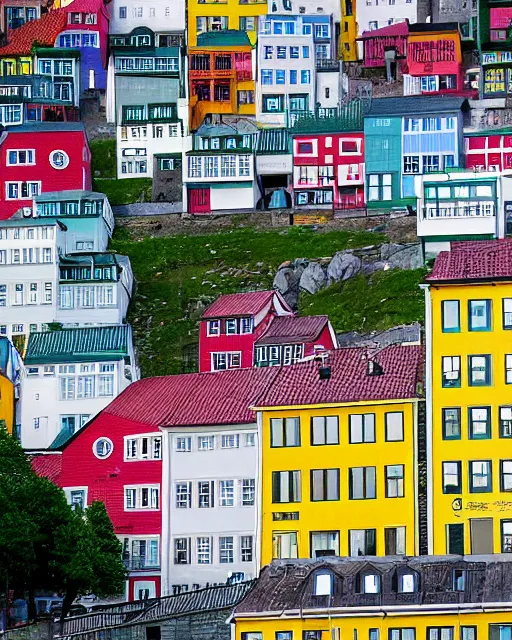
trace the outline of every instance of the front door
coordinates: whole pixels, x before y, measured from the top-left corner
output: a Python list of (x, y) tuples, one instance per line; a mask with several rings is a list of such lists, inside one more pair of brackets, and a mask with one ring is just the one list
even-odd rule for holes
[(189, 202), (189, 213), (208, 213), (211, 211), (210, 204), (210, 188), (192, 188), (188, 190)]
[(481, 519), (470, 519), (471, 551), (472, 554), (494, 554), (493, 533), (493, 518), (483, 518)]

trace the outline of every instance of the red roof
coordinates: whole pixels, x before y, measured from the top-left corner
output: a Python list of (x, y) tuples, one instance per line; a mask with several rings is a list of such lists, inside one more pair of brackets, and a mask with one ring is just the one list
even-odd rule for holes
[(409, 32), (409, 25), (407, 21), (404, 21), (396, 24), (386, 26), (379, 29), (368, 31), (363, 31), (361, 38), (366, 39), (379, 37), (396, 36), (407, 36)]
[(312, 342), (318, 338), (325, 327), (328, 323), (328, 316), (308, 316), (304, 317), (288, 316), (278, 316), (273, 318), (269, 326), (260, 338), (255, 341), (257, 345), (267, 344), (298, 343)]
[(271, 302), (274, 295), (279, 296), (282, 305), (286, 310), (291, 312), (291, 310), (277, 291), (256, 291), (252, 292), (222, 295), (206, 309), (203, 315), (203, 319), (212, 318), (228, 317), (247, 316), (252, 316), (256, 314)]
[(60, 9), (49, 12), (43, 15), (40, 19), (27, 22), (22, 26), (10, 32), (10, 42), (4, 47), (0, 48), (0, 56), (13, 55), (27, 55), (31, 53), (33, 45), (37, 42), (38, 46), (53, 46), (59, 33), (64, 30), (67, 24), (67, 13)]
[(56, 484), (58, 483), (58, 479), (62, 470), (62, 454), (46, 454), (33, 457), (31, 461), (32, 468), (38, 476), (47, 478), (51, 481)]
[(270, 385), (278, 372), (278, 368), (272, 369), (251, 368), (217, 372), (213, 372), (146, 378), (132, 384), (101, 412), (154, 426), (187, 426), (245, 424), (255, 422), (255, 416), (250, 407), (254, 405), (265, 388)]
[(512, 279), (512, 238), (498, 240), (457, 242), (451, 244), (451, 251), (443, 251), (437, 256), (432, 273), (426, 278), (426, 282), (447, 281), (458, 281), (504, 279)]
[(255, 406), (260, 407), (287, 406), (370, 401), (407, 399), (418, 397), (417, 384), (422, 378), (423, 351), (421, 346), (389, 346), (378, 353), (375, 359), (383, 369), (382, 375), (367, 375), (367, 348), (345, 348), (332, 351), (327, 362), (331, 368), (331, 378), (327, 380), (320, 380), (317, 362), (313, 361), (279, 368), (277, 378), (266, 389)]
[[(108, 16), (108, 10), (105, 5), (104, 0), (74, 0), (70, 4), (63, 8), (63, 11), (70, 13), (96, 13), (102, 10), (106, 11)], [(73, 24), (73, 28), (77, 27)]]

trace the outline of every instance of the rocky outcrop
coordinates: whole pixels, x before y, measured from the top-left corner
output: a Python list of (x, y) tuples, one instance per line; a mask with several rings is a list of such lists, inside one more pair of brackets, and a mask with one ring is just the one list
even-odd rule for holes
[(318, 292), (321, 288), (325, 286), (327, 280), (325, 271), (320, 263), (316, 262), (310, 262), (302, 272), (298, 288), (312, 294)]

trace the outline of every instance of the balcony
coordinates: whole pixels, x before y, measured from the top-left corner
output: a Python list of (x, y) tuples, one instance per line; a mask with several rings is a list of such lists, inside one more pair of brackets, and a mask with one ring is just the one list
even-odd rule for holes
[(325, 59), (321, 58), (316, 60), (316, 71), (322, 71), (335, 72), (339, 71), (340, 61), (336, 59)]
[(418, 237), (441, 236), (465, 236), (484, 235), (497, 236), (497, 220), (495, 203), (490, 201), (463, 204), (452, 202), (437, 204), (433, 203), (418, 211)]
[(495, 207), (494, 202), (487, 202), (470, 205), (458, 206), (447, 204), (444, 206), (438, 206), (434, 205), (423, 208), (423, 217), (427, 219), (444, 219), (448, 218), (452, 219), (463, 218), (489, 218), (495, 216)]
[(160, 567), (159, 564), (154, 564), (150, 559), (143, 556), (137, 556), (123, 555), (123, 562), (125, 566), (128, 570), (139, 570), (144, 569), (159, 570)]

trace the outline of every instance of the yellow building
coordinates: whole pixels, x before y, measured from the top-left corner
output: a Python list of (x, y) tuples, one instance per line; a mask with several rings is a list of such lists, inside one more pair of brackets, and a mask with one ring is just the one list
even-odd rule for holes
[(8, 432), (12, 434), (14, 430), (16, 422), (16, 403), (18, 395), (19, 375), (21, 367), (21, 360), (18, 353), (10, 341), (4, 337), (0, 337), (0, 422), (4, 422)]
[(268, 0), (189, 0), (187, 4), (188, 18), (188, 47), (195, 47), (197, 43), (197, 36), (204, 33), (228, 29), (246, 31), (253, 45), (256, 43), (256, 36), (259, 17), (268, 13)]
[(356, 0), (341, 0), (341, 6), (342, 14), (340, 36), (340, 58), (346, 62), (353, 62), (358, 60), (358, 52), (356, 39), (358, 30), (356, 16)]
[(512, 608), (510, 587), (502, 587), (512, 581), (512, 561), (489, 562), (477, 557), (456, 558), (452, 561), (442, 558), (424, 556), (407, 560), (394, 559), (360, 560), (341, 558), (301, 561), (276, 562), (264, 568), (256, 585), (235, 609), (236, 640), (509, 640), (512, 636)]
[(429, 481), (429, 552), (437, 554), (450, 553), (495, 553), (512, 551), (512, 321), (512, 240), (497, 240), (460, 243), (453, 243), (451, 252), (439, 253), (432, 273), (426, 280), (426, 340), (427, 438), (431, 444), (428, 469)]
[(419, 346), (392, 346), (380, 351), (372, 361), (365, 349), (342, 349), (332, 352), (325, 367), (314, 361), (281, 369), (272, 386), (257, 402), (262, 433), (262, 467), (261, 564), (265, 565), (275, 558), (307, 558), (322, 555), (386, 555), (418, 553), (418, 498), (416, 490), (419, 386), (422, 352)]

